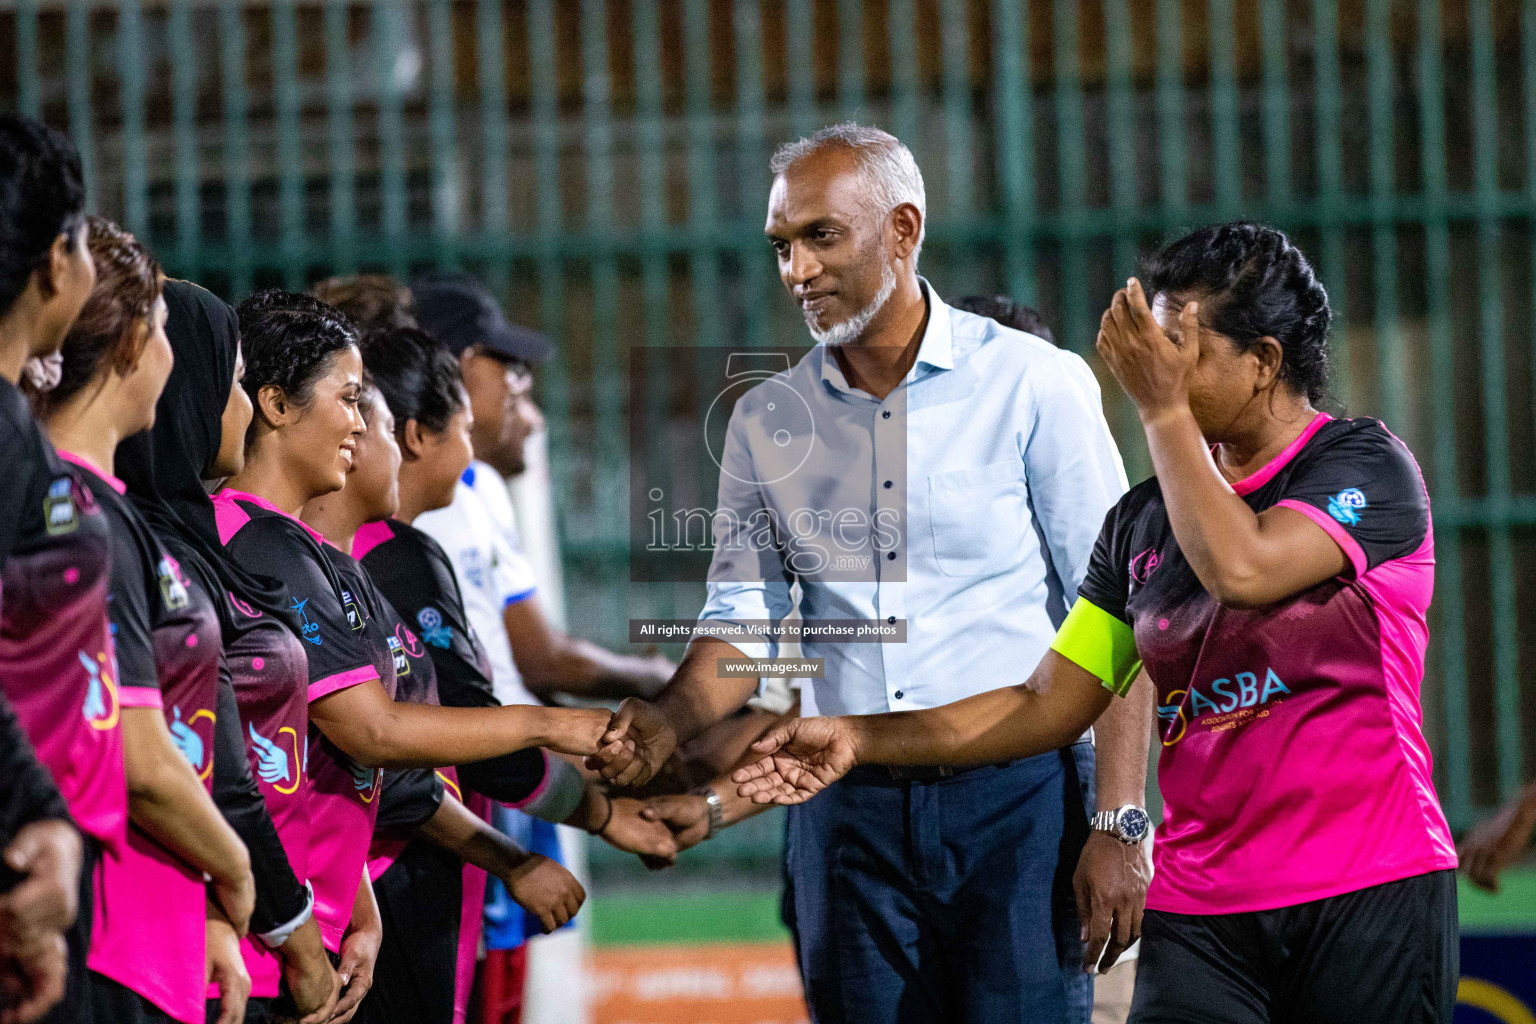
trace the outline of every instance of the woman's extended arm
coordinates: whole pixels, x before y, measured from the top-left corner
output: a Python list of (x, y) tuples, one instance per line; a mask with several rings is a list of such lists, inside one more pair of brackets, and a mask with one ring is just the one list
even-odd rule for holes
[(1105, 710), (1112, 696), (1100, 679), (1052, 649), (1025, 683), (993, 690), (941, 707), (917, 711), (834, 718), (811, 718), (786, 721), (751, 747), (761, 758), (732, 774), (740, 795), (761, 803), (802, 803), (861, 763), (900, 765), (980, 765), (1048, 752), (1074, 742)]
[(412, 768), (454, 765), (487, 759), (529, 747), (544, 747), (578, 756), (594, 753), (612, 715), (606, 710), (553, 708), (521, 705), (491, 708), (460, 708), (393, 701), (376, 678), (329, 694), (309, 704), (310, 720), (347, 755), (366, 767)]

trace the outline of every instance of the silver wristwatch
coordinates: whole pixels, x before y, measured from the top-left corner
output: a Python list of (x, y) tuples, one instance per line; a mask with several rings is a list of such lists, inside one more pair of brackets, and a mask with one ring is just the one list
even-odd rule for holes
[(711, 785), (705, 785), (694, 792), (705, 800), (708, 818), (708, 829), (702, 841), (710, 839), (724, 827), (723, 820), (723, 803), (719, 795)]
[(1127, 804), (1113, 810), (1096, 812), (1092, 818), (1092, 830), (1107, 832), (1123, 843), (1130, 845), (1136, 845), (1146, 838), (1151, 824), (1145, 809), (1136, 805)]

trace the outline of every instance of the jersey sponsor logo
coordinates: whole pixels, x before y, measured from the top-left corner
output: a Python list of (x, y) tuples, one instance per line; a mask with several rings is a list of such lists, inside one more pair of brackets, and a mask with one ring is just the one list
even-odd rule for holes
[(386, 638), (388, 647), (392, 655), (397, 678), (411, 674), (410, 664), (398, 635), (391, 635)]
[(43, 505), (43, 516), (48, 535), (55, 536), (72, 532), (79, 526), (79, 511), (76, 505), (72, 477), (64, 476), (56, 479), (50, 484)]
[(185, 580), (180, 570), (179, 564), (172, 556), (164, 555), (157, 565), (157, 575), (164, 605), (169, 610), (181, 610), (191, 603)]
[(1354, 525), (1360, 523), (1360, 516), (1367, 506), (1366, 497), (1359, 488), (1346, 488), (1329, 499), (1327, 510), (1332, 517), (1339, 522), (1348, 525)]
[(350, 591), (342, 590), (343, 605), (349, 627), (353, 632), (362, 629), (364, 624), (364, 618)]
[(427, 606), (418, 611), (417, 620), (423, 631), (423, 637), (427, 644), (443, 649), (449, 648), (452, 643), (452, 629), (445, 625), (442, 614), (435, 607)]
[[(1235, 726), (1255, 708), (1264, 708), (1272, 699), (1290, 695), (1291, 691), (1272, 668), (1266, 668), (1263, 681), (1253, 672), (1240, 672), (1229, 678), (1223, 677), (1212, 680), (1207, 686), (1210, 696), (1195, 686), (1170, 692), (1167, 704), (1158, 704), (1157, 713), (1162, 725), (1162, 741), (1164, 746), (1173, 746), (1183, 739), (1190, 724), (1204, 717), (1213, 730)], [(1210, 716), (1224, 716), (1235, 713), (1234, 718), (1210, 722)], [(1267, 711), (1259, 712), (1260, 717), (1267, 715)]]
[(419, 639), (402, 621), (396, 625), (395, 635), (408, 655), (414, 658), (422, 658), (426, 652)]
[[(292, 770), (288, 751), (283, 744), (283, 734), (287, 733), (291, 738), (293, 753), (292, 765), (304, 764), (299, 755), (297, 732), (294, 728), (285, 726), (278, 730), (276, 743), (259, 734), (252, 723), (247, 726), (256, 760), (257, 776), (279, 793), (290, 794), (297, 790), (301, 776), (300, 772)], [(307, 739), (304, 760), (307, 760)]]
[(255, 618), (260, 617), (262, 613), (248, 603), (237, 597), (233, 593), (229, 593), (229, 599), (232, 605), (244, 615), (249, 618)]
[(187, 721), (183, 722), (179, 705), (173, 705), (173, 719), (169, 728), (173, 742), (181, 753), (198, 773), (199, 779), (205, 781), (212, 768), (212, 759), (208, 755), (208, 743), (192, 726), (205, 718), (209, 723), (210, 733), (215, 720), (214, 712), (199, 708)]
[(320, 628), (319, 623), (313, 622), (308, 618), (306, 610), (308, 599), (302, 599), (294, 598), (291, 608), (301, 617), (301, 637), (306, 641), (317, 646), (323, 645), (323, 639), (319, 636)]
[(1146, 584), (1150, 576), (1158, 567), (1161, 563), (1161, 556), (1155, 548), (1148, 548), (1130, 558), (1128, 570), (1130, 577), (1135, 583), (1142, 585)]

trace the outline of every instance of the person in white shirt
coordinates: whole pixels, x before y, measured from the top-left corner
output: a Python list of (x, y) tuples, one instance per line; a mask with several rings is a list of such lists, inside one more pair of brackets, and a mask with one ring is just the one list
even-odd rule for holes
[[(703, 629), (656, 704), (626, 700), (591, 765), (619, 784), (644, 783), (677, 747), (741, 705), (757, 680), (722, 675), (719, 660), (773, 657), (773, 640), (720, 639), (718, 628), (783, 621), (797, 610), (807, 623), (836, 619), (904, 627), (904, 639), (887, 643), (803, 641), (803, 656), (824, 659), (824, 672), (801, 696), (823, 714), (891, 713), (933, 707), (1020, 681), (1044, 655), (1084, 575), (1104, 514), (1127, 489), (1123, 468), (1103, 418), (1097, 381), (1082, 359), (1034, 337), (948, 306), (916, 270), (926, 219), (922, 177), (906, 146), (878, 129), (839, 124), (776, 152), (766, 231), (782, 279), (818, 344), (793, 368), (760, 383), (737, 401), (727, 427)], [(1099, 720), (1097, 769), (1087, 740), (1049, 755), (963, 769), (860, 768), (789, 813), (785, 903), (812, 1017), (821, 1024), (924, 1024), (965, 1020), (1087, 1024), (1093, 997), (1085, 963), (1108, 967), (1135, 937), (1145, 896), (1144, 858), (1113, 812), (1143, 802), (1153, 706), (1143, 678), (1138, 695)], [(1092, 833), (1079, 778), (1096, 775), (1098, 815)]]

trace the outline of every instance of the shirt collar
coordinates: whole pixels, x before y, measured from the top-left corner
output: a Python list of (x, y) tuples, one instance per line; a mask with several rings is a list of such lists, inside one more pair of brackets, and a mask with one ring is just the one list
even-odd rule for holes
[[(927, 322), (914, 365), (905, 380), (909, 382), (916, 378), (918, 365), (926, 365), (934, 369), (945, 370), (954, 369), (952, 326), (950, 320), (950, 309), (925, 278), (919, 277), (920, 287), (927, 301), (928, 311)], [(854, 390), (849, 384), (838, 362), (828, 346), (820, 345), (821, 379), (836, 390), (850, 393)]]

